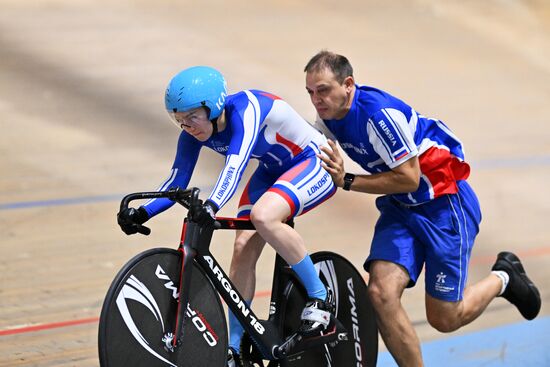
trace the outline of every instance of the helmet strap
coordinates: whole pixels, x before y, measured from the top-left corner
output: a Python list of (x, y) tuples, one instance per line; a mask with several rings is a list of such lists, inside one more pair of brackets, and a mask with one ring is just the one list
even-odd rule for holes
[(216, 119), (211, 120), (211, 122), (213, 126), (213, 131), (212, 135), (216, 135), (218, 132), (218, 118), (214, 118)]

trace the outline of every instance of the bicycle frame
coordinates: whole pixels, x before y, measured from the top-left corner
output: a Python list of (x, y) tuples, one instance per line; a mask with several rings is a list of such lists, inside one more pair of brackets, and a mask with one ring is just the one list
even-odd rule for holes
[[(205, 272), (220, 295), (254, 341), (265, 359), (277, 359), (281, 357), (278, 351), (278, 346), (282, 344), (282, 338), (276, 327), (279, 315), (275, 312), (270, 312), (269, 320), (260, 320), (246, 303), (241, 295), (209, 250), (210, 242), (214, 228), (202, 228), (186, 219), (184, 223), (180, 248), (182, 252), (183, 262), (180, 283), (181, 287), (180, 294), (180, 305), (185, 305), (189, 302), (187, 290), (192, 276), (192, 269), (191, 262), (195, 261)], [(277, 295), (282, 284), (286, 283), (285, 279), (292, 276), (290, 272), (286, 274), (280, 274), (283, 260), (277, 256), (272, 292), (271, 309), (276, 306)], [(221, 225), (215, 229), (234, 230), (255, 229), (250, 221), (231, 218), (217, 218), (217, 222)], [(178, 328), (180, 321), (176, 327), (176, 338), (184, 332), (184, 325)], [(182, 320), (182, 309), (178, 315), (178, 320)]]
[[(172, 347), (177, 348), (182, 342), (185, 331), (185, 315), (189, 301), (189, 289), (191, 282), (193, 260), (202, 268), (218, 292), (243, 326), (254, 342), (265, 359), (274, 360), (285, 356), (285, 351), (280, 348), (283, 341), (277, 326), (282, 316), (276, 311), (278, 307), (279, 295), (284, 291), (283, 286), (291, 280), (293, 285), (303, 287), (290, 268), (279, 255), (276, 256), (274, 278), (273, 278), (270, 314), (268, 320), (260, 320), (246, 303), (241, 295), (212, 254), (209, 249), (214, 230), (253, 230), (254, 227), (250, 220), (246, 220), (234, 218), (217, 218), (214, 226), (206, 227), (199, 225), (192, 220), (195, 208), (202, 204), (198, 197), (199, 189), (194, 188), (183, 191), (179, 189), (162, 192), (150, 192), (130, 194), (124, 198), (121, 204), (121, 209), (128, 206), (130, 201), (139, 199), (162, 198), (169, 198), (179, 203), (189, 209), (187, 216), (184, 220), (179, 248), (182, 255), (182, 267), (180, 275), (179, 301), (176, 322)], [(150, 231), (146, 226), (138, 226), (138, 232), (149, 235)]]

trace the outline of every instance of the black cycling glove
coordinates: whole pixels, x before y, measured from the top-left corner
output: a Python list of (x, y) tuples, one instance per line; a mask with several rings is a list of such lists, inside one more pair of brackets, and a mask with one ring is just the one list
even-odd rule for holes
[(133, 208), (127, 208), (117, 214), (117, 221), (122, 230), (128, 235), (134, 234), (138, 232), (137, 227), (145, 222), (150, 218), (147, 212), (142, 206), (137, 209)]
[(202, 226), (207, 226), (212, 225), (215, 221), (215, 215), (218, 209), (214, 203), (207, 199), (203, 205), (195, 209), (194, 220), (196, 222)]

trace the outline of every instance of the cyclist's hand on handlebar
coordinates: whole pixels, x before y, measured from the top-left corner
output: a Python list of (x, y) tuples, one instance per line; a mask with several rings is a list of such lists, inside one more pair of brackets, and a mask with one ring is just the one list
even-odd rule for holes
[(123, 232), (129, 235), (137, 233), (140, 225), (144, 223), (149, 219), (149, 215), (143, 207), (137, 209), (133, 208), (127, 208), (123, 210), (117, 214), (117, 221)]
[(196, 208), (193, 220), (202, 226), (206, 226), (213, 225), (215, 221), (215, 215), (217, 211), (216, 205), (210, 200), (206, 200), (204, 204), (200, 207)]

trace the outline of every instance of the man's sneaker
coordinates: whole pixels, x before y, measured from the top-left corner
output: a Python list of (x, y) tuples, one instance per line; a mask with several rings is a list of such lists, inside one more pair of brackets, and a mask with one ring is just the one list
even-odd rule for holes
[(238, 367), (242, 366), (242, 363), (239, 355), (233, 348), (229, 347), (228, 350), (227, 361), (226, 366), (229, 367)]
[(514, 254), (510, 252), (502, 252), (498, 254), (497, 261), (491, 269), (497, 271), (505, 271), (509, 276), (509, 282), (502, 296), (517, 307), (522, 316), (528, 320), (534, 319), (540, 311), (541, 305), (541, 300), (539, 292), (537, 288), (527, 276), (523, 267), (518, 257)]
[(335, 303), (333, 294), (331, 289), (327, 287), (327, 297), (325, 300), (313, 299), (308, 300), (301, 314), (301, 324), (298, 330), (298, 333), (304, 336), (310, 336), (317, 335), (329, 328), (330, 325), (334, 323)]

